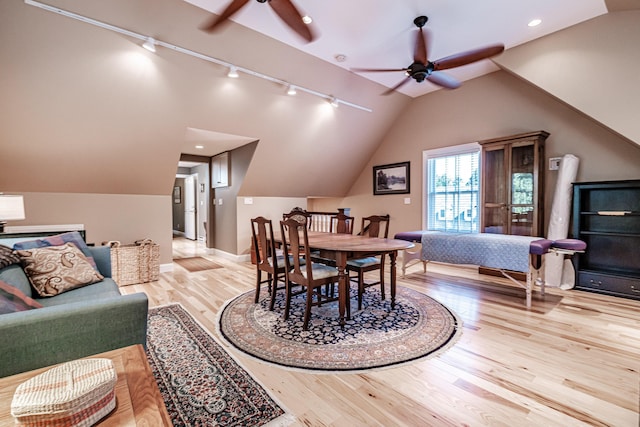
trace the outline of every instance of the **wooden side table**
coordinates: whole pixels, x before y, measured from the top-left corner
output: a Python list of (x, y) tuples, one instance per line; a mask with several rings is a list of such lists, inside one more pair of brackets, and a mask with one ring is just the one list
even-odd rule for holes
[[(116, 409), (98, 423), (101, 427), (114, 426), (172, 426), (170, 418), (146, 357), (144, 349), (141, 345), (135, 345), (95, 355), (87, 358), (97, 357), (108, 358), (113, 361), (118, 377), (116, 388)], [(0, 378), (0, 425), (14, 425), (14, 419), (11, 414), (11, 402), (15, 391), (19, 384), (53, 367), (51, 366), (3, 378)]]

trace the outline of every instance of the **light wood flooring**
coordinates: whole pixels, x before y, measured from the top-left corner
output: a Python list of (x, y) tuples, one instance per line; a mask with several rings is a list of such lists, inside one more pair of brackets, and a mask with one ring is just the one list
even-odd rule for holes
[(254, 289), (255, 267), (248, 262), (240, 263), (209, 255), (203, 244), (177, 238), (174, 242), (174, 255), (183, 257), (202, 255), (225, 267), (191, 274), (174, 262), (174, 272), (161, 274), (159, 282), (122, 287), (122, 293), (146, 292), (152, 306), (180, 302), (297, 419), (295, 426), (598, 426), (635, 427), (639, 426), (640, 350), (640, 301), (610, 297), (574, 290), (549, 289), (543, 300), (535, 289), (532, 310), (525, 310), (524, 290), (504, 285), (507, 281), (500, 278), (478, 275), (474, 269), (429, 265), (426, 276), (420, 264), (409, 267), (406, 278), (399, 278), (399, 285), (419, 290), (446, 305), (463, 320), (463, 333), (454, 347), (436, 357), (402, 366), (357, 374), (334, 374), (308, 373), (280, 368), (255, 360), (225, 343), (216, 333), (216, 317), (226, 302), (240, 294)]

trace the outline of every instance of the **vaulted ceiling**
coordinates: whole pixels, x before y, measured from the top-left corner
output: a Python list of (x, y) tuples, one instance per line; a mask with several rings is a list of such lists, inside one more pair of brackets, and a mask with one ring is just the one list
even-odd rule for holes
[[(0, 2), (0, 60), (4, 66), (0, 78), (0, 147), (0, 191), (16, 191), (136, 194), (170, 194), (180, 154), (205, 144), (208, 156), (222, 150), (218, 137), (259, 142), (245, 181), (252, 195), (333, 196), (345, 195), (389, 130), (418, 94), (395, 93), (381, 97), (382, 90), (398, 81), (373, 81), (370, 76), (358, 75), (340, 65), (232, 21), (220, 34), (210, 35), (197, 29), (210, 14), (202, 8), (180, 0), (48, 0), (55, 7), (141, 34), (275, 78), (274, 82), (245, 73), (238, 79), (228, 79), (226, 67), (160, 46), (154, 55), (141, 48), (141, 40), (16, 1)], [(640, 83), (634, 72), (640, 64), (635, 41), (640, 40), (640, 11), (623, 12), (635, 2), (608, 0), (605, 6), (620, 12), (601, 13), (603, 2), (584, 1), (595, 7), (594, 18), (530, 42), (511, 47), (488, 65), (510, 72), (576, 108), (632, 142), (640, 143), (640, 126), (634, 116), (640, 96)], [(337, 109), (315, 94), (300, 92), (294, 98), (287, 95), (281, 82), (288, 82), (365, 107), (372, 112), (344, 105)], [(406, 37), (413, 30), (410, 22), (394, 28), (385, 49), (407, 48)], [(363, 50), (357, 66), (387, 66), (371, 47)], [(463, 41), (452, 45), (453, 52), (471, 47), (466, 40), (483, 42), (488, 39), (458, 31), (454, 34)], [(446, 16), (445, 11), (419, 11), (418, 2), (407, 2), (406, 18), (411, 19), (418, 13)], [(384, 15), (388, 9), (367, 0), (367, 14)], [(440, 50), (456, 37), (435, 34), (433, 40)], [(259, 10), (263, 5), (252, 2), (245, 7)], [(282, 27), (274, 15), (263, 18)], [(392, 23), (406, 22), (394, 14)]]

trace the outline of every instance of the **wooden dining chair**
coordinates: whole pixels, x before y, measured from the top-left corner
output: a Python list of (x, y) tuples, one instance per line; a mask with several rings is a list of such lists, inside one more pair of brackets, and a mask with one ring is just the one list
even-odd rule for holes
[(305, 210), (299, 207), (294, 207), (291, 211), (287, 213), (283, 213), (283, 221), (291, 218), (296, 220), (301, 223), (305, 224), (307, 229), (310, 229), (312, 224), (312, 214)]
[[(352, 277), (356, 280), (358, 287), (358, 310), (362, 310), (362, 302), (365, 289), (372, 286), (380, 285), (382, 300), (385, 300), (384, 277), (384, 273), (385, 255), (383, 255), (351, 260), (347, 261), (347, 271), (357, 273)], [(379, 237), (388, 238), (389, 224), (390, 219), (389, 215), (374, 215), (362, 218), (361, 230), (358, 235), (370, 237)], [(364, 279), (364, 273), (376, 270), (380, 271), (379, 280), (372, 282), (366, 283)], [(350, 282), (352, 278), (350, 275)]]
[(354, 222), (355, 218), (347, 215), (343, 213), (339, 213), (330, 217), (330, 233), (352, 234), (353, 230)]
[[(254, 302), (258, 303), (262, 284), (267, 283), (270, 300), (269, 309), (273, 311), (276, 294), (277, 289), (286, 289), (286, 270), (287, 266), (284, 255), (278, 255), (276, 250), (272, 221), (261, 216), (251, 219), (252, 230), (253, 248), (256, 265), (256, 289)], [(267, 274), (267, 278), (262, 281), (262, 275), (263, 271)], [(278, 282), (282, 282), (283, 286), (278, 288)]]
[(303, 325), (303, 330), (307, 330), (310, 319), (312, 305), (320, 306), (324, 302), (330, 300), (321, 291), (323, 285), (334, 283), (339, 281), (337, 268), (311, 261), (310, 249), (308, 239), (307, 227), (294, 218), (290, 218), (280, 222), (282, 240), (284, 247), (288, 248), (291, 256), (285, 258), (286, 271), (285, 278), (285, 287), (286, 291), (284, 315), (285, 320), (289, 318), (290, 304), (293, 294), (292, 289), (295, 284), (303, 286), (306, 290), (306, 304)]

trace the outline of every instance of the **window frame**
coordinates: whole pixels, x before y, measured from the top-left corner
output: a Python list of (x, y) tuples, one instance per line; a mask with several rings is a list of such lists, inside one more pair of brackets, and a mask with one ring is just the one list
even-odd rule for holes
[(422, 175), (423, 190), (422, 195), (422, 230), (429, 230), (428, 225), (429, 205), (428, 207), (429, 195), (429, 174), (428, 165), (429, 159), (449, 156), (469, 154), (474, 153), (478, 154), (478, 209), (477, 213), (478, 231), (481, 224), (481, 218), (482, 210), (480, 205), (482, 186), (482, 154), (481, 145), (477, 142), (463, 144), (433, 149), (423, 150)]

